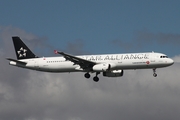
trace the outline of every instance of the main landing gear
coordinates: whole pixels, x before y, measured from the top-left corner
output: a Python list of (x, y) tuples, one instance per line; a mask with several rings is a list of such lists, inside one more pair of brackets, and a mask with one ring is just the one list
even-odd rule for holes
[(153, 76), (156, 77), (157, 77), (156, 69), (153, 69)]
[[(96, 72), (96, 75), (93, 79), (96, 83), (97, 82), (99, 81), (99, 77), (97, 75), (101, 73), (100, 72)], [(90, 74), (89, 73), (85, 73), (84, 76), (86, 78), (90, 78)]]
[(86, 78), (90, 78), (90, 74), (89, 73), (85, 73), (84, 76)]
[(96, 72), (96, 75), (93, 79), (96, 83), (97, 82), (99, 81), (99, 78), (96, 76), (101, 73), (100, 72)]

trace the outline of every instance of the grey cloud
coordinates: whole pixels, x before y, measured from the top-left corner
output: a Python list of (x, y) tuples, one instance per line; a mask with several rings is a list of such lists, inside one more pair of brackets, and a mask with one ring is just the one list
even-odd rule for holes
[[(152, 75), (152, 70), (135, 70), (125, 71), (124, 77), (112, 78), (107, 78), (100, 76), (100, 81), (97, 83), (93, 82), (92, 78), (88, 79), (88, 80), (83, 77), (83, 73), (49, 73), (27, 70), (10, 66), (9, 66), (7, 61), (5, 61), (6, 51), (10, 45), (3, 42), (0, 52), (0, 62), (1, 66), (0, 71), (0, 120), (39, 120), (57, 120), (61, 119), (66, 120), (98, 120), (121, 119), (131, 119), (135, 120), (144, 119), (150, 120), (154, 119), (157, 120), (161, 119), (165, 120), (174, 119), (179, 119), (180, 115), (180, 93), (179, 95), (180, 87), (179, 75), (180, 68), (180, 64), (176, 63), (170, 67), (157, 70), (158, 76), (156, 79)], [(14, 54), (13, 48), (11, 52), (9, 49), (8, 54), (10, 55)], [(0, 36), (3, 41), (11, 40)], [(180, 59), (179, 55), (178, 55), (172, 59)], [(84, 52), (77, 48), (80, 53)], [(25, 35), (29, 33), (24, 32)]]
[(82, 39), (78, 39), (71, 42), (68, 42), (65, 48), (64, 50), (63, 48), (63, 51), (74, 55), (78, 55), (87, 54), (88, 52), (83, 50), (84, 46), (85, 46), (83, 40)]
[(35, 50), (35, 51), (38, 56), (47, 55), (50, 53), (52, 54), (54, 49), (53, 46), (52, 46), (48, 44), (47, 43), (48, 38), (46, 37), (36, 37), (38, 36), (31, 34), (33, 33), (28, 33), (23, 30), (22, 29), (11, 26), (0, 26), (0, 33), (1, 41), (0, 41), (2, 44), (0, 46), (4, 48), (3, 50), (2, 48), (3, 54), (6, 53), (6, 55), (10, 55), (6, 57), (13, 56), (15, 57), (14, 51), (14, 47), (12, 41), (12, 36), (19, 36), (30, 48), (31, 49)]
[[(158, 69), (158, 78), (152, 77), (152, 71), (148, 70), (144, 71), (139, 70), (135, 71), (125, 71), (125, 76), (121, 78), (108, 79), (100, 76), (100, 82), (98, 83), (93, 82), (93, 80), (87, 80), (83, 78), (83, 74), (78, 73), (66, 74), (54, 74), (29, 71), (28, 79), (25, 78), (28, 86), (24, 92), (23, 101), (20, 102), (12, 100), (9, 105), (1, 106), (1, 110), (5, 110), (2, 108), (6, 107), (5, 115), (8, 113), (14, 113), (14, 118), (21, 118), (47, 119), (47, 118), (56, 120), (60, 118), (61, 119), (80, 119), (84, 120), (97, 119), (101, 119), (105, 120), (112, 119), (141, 119), (178, 119), (180, 110), (179, 101), (180, 96), (179, 91), (179, 74), (177, 74), (180, 66), (179, 64), (172, 67), (163, 69)], [(0, 116), (5, 118), (4, 114)]]
[(135, 33), (135, 37), (136, 41), (141, 42), (147, 42), (152, 43), (150, 42), (158, 43), (164, 45), (168, 44), (177, 45), (179, 46), (180, 42), (180, 34), (164, 33), (153, 33), (149, 31), (145, 30), (143, 31), (139, 31)]
[(141, 44), (137, 43), (139, 42), (133, 41), (134, 42), (130, 41), (126, 41), (122, 40), (115, 39), (117, 40), (113, 40), (112, 43), (117, 46), (121, 48), (123, 48), (123, 50), (128, 51), (132, 51), (133, 50), (142, 48)]
[(148, 46), (152, 46), (156, 44), (158, 44), (158, 46), (162, 47), (166, 45), (171, 45), (176, 48), (180, 46), (180, 34), (164, 33), (153, 33), (147, 30), (142, 30), (144, 31), (138, 31), (134, 33), (134, 36), (132, 41), (128, 41), (117, 39), (112, 41), (113, 44), (119, 46), (125, 50), (127, 51), (138, 50), (142, 49), (143, 48)]
[(173, 58), (174, 62), (180, 63), (180, 55), (178, 55)]

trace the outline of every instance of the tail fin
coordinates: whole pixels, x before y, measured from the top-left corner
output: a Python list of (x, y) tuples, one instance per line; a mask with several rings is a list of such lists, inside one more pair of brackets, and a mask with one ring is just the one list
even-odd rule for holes
[(37, 58), (37, 56), (27, 47), (19, 37), (16, 36), (12, 37), (12, 38), (14, 45), (15, 50), (17, 58), (18, 59), (26, 59), (33, 58)]

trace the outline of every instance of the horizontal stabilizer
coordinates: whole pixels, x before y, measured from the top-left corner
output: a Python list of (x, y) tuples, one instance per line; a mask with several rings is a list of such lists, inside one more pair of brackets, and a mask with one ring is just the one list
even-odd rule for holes
[(9, 58), (5, 58), (8, 60), (13, 61), (20, 64), (25, 65), (28, 63), (20, 61), (13, 59)]

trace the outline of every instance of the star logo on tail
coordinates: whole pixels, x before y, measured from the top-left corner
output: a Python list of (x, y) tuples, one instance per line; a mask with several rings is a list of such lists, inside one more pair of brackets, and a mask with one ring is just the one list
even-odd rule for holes
[(22, 47), (21, 47), (19, 51), (17, 51), (18, 54), (20, 58), (22, 57), (26, 57), (26, 54), (27, 50)]

